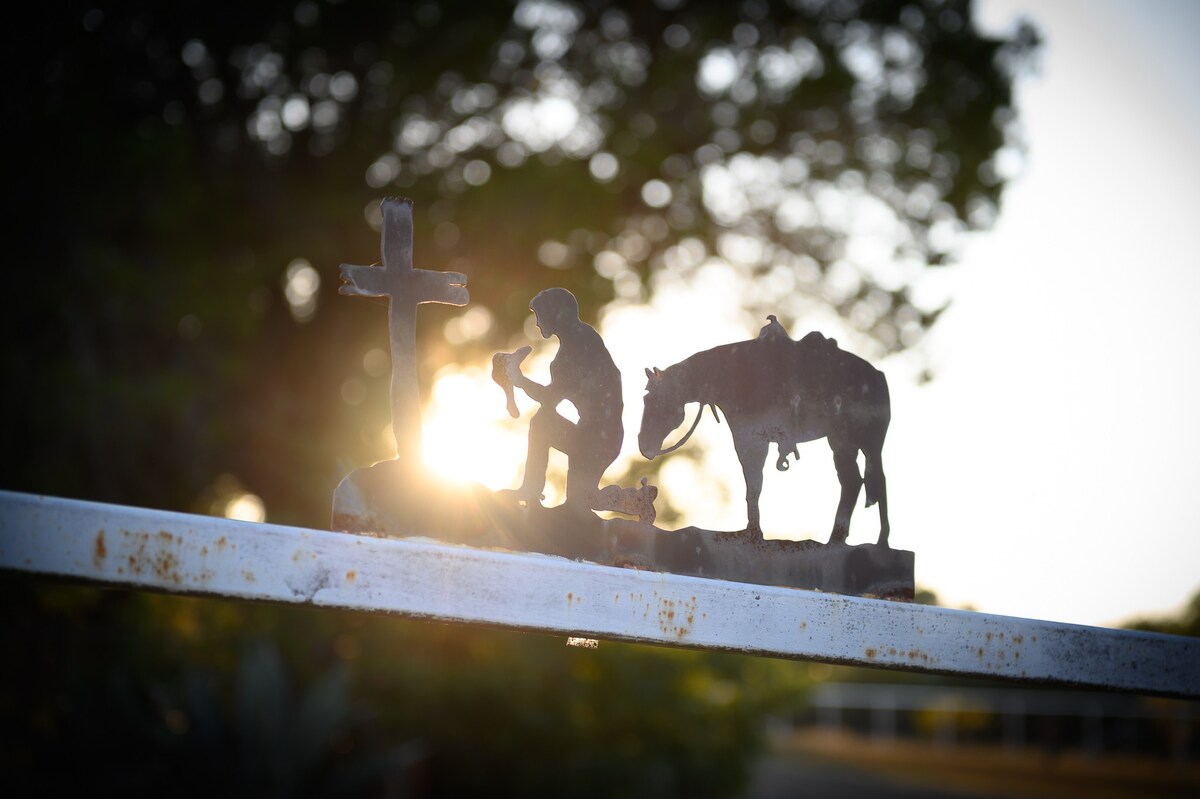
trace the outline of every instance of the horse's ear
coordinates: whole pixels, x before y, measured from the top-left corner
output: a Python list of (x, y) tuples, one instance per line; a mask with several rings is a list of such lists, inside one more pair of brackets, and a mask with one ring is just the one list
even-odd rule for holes
[(649, 381), (653, 381), (659, 376), (659, 372), (656, 366), (653, 370), (650, 368), (645, 368), (645, 373)]
[(654, 372), (657, 377), (661, 377), (662, 373), (661, 369), (657, 368), (659, 367), (654, 367)]

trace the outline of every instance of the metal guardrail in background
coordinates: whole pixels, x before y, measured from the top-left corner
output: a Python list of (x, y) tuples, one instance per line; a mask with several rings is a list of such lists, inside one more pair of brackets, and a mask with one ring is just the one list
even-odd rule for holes
[(1081, 626), (872, 599), (603, 566), (542, 555), (483, 550), (420, 539), (377, 538), (5, 492), (0, 492), (0, 568), (142, 589), (394, 613), (414, 618), (479, 624), (589, 638), (612, 639), (913, 671), (1092, 687), (1200, 699), (1200, 639)]

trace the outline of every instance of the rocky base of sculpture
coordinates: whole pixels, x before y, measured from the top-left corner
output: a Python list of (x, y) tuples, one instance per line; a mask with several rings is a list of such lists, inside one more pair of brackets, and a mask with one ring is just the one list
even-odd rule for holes
[(714, 532), (693, 527), (670, 531), (627, 519), (602, 519), (590, 510), (563, 506), (550, 508), (523, 506), (512, 498), (494, 493), (480, 486), (456, 487), (427, 480), (393, 459), (356, 471), (343, 480), (335, 493), (331, 528), (336, 531), (397, 537), (422, 536), (460, 544), (548, 554), (602, 564), (751, 583), (911, 601), (914, 590), (914, 553), (871, 544), (854, 545), (768, 539), (743, 532)]
[(873, 544), (848, 545), (843, 543), (826, 544), (811, 540), (764, 539), (759, 535), (744, 532), (717, 532), (691, 527), (669, 532), (623, 520), (610, 520), (607, 525), (612, 534), (614, 557), (634, 565), (676, 573), (742, 582), (799, 588), (860, 596), (873, 596), (911, 602), (914, 592), (914, 553)]

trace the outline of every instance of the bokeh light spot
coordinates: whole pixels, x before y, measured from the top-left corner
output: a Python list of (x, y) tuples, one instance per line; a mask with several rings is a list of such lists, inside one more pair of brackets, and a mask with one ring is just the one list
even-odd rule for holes
[(641, 191), (641, 195), (644, 202), (648, 205), (655, 208), (663, 208), (670, 204), (672, 197), (672, 192), (669, 186), (664, 182), (657, 179), (653, 179), (644, 184)]
[(293, 318), (299, 322), (308, 322), (315, 313), (317, 304), (317, 294), (320, 284), (320, 276), (306, 259), (298, 258), (290, 263), (285, 273), (283, 282), (284, 292)]
[(260, 523), (264, 522), (266, 517), (265, 506), (261, 498), (251, 492), (245, 492), (230, 499), (226, 504), (224, 510), (224, 516), (230, 519)]
[(619, 169), (619, 163), (616, 157), (610, 153), (606, 152), (598, 152), (589, 160), (589, 170), (594, 179), (602, 183), (606, 183), (612, 181), (616, 176)]

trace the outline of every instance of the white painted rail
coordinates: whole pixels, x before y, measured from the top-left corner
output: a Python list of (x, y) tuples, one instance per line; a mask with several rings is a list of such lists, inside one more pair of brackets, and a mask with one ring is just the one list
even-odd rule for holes
[(1097, 628), (798, 590), (601, 566), (542, 555), (483, 550), (420, 539), (384, 539), (5, 492), (0, 492), (0, 567), (135, 588), (396, 613), (409, 617), (479, 624), (584, 637), (664, 644), (905, 670), (1096, 687), (1200, 699), (1200, 639)]

